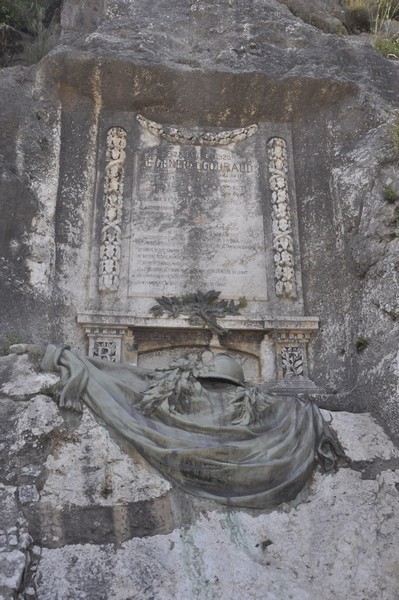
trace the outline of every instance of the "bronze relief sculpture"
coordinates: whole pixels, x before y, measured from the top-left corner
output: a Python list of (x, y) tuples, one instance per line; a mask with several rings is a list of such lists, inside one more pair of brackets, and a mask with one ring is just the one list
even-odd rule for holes
[(58, 387), (59, 407), (80, 411), (83, 403), (107, 425), (133, 445), (143, 457), (163, 474), (191, 493), (235, 507), (267, 508), (293, 499), (305, 485), (318, 459), (327, 470), (332, 468), (342, 451), (334, 435), (316, 405), (308, 399), (270, 395), (264, 385), (245, 383), (241, 366), (227, 354), (217, 354), (211, 364), (181, 359), (170, 364), (168, 368), (152, 370), (90, 358), (65, 346), (57, 347), (49, 345), (42, 362), (42, 369), (59, 371), (61, 378)]

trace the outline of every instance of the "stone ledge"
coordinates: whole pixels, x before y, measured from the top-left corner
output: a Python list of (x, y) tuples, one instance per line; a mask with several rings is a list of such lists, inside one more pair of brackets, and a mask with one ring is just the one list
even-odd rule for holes
[[(105, 312), (86, 312), (78, 312), (77, 319), (78, 323), (85, 326), (134, 327), (172, 329), (189, 329), (200, 330), (205, 328), (201, 326), (194, 326), (189, 323), (188, 317), (182, 317), (177, 319), (167, 318), (159, 318), (144, 316), (135, 316), (123, 313)], [(226, 329), (243, 330), (261, 330), (267, 332), (271, 331), (302, 330), (313, 332), (317, 331), (319, 327), (319, 317), (290, 316), (283, 316), (279, 317), (272, 317), (264, 319), (250, 319), (243, 317), (232, 317), (218, 320)]]

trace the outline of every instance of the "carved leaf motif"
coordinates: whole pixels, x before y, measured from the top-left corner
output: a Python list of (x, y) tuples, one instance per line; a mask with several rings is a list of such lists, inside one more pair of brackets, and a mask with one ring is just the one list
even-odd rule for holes
[(205, 144), (213, 146), (222, 146), (241, 141), (253, 135), (258, 130), (258, 126), (254, 124), (248, 127), (236, 129), (229, 131), (224, 131), (216, 133), (212, 132), (206, 132), (198, 133), (181, 131), (173, 127), (164, 126), (148, 119), (138, 114), (136, 118), (141, 127), (147, 130), (153, 135), (167, 140), (173, 143), (202, 145)]
[(175, 318), (182, 314), (188, 316), (190, 324), (196, 326), (207, 326), (218, 334), (225, 334), (226, 330), (217, 323), (216, 319), (223, 318), (227, 315), (239, 315), (240, 304), (235, 304), (233, 300), (222, 300), (218, 301), (221, 291), (210, 290), (206, 293), (199, 291), (193, 294), (188, 294), (180, 298), (176, 297), (169, 297), (155, 298), (158, 304), (153, 306), (149, 311), (156, 317), (162, 316), (165, 312), (169, 317)]
[(282, 348), (281, 355), (282, 360), (283, 372), (284, 376), (298, 376), (303, 375), (303, 355), (301, 347), (286, 347)]
[(233, 425), (240, 425), (249, 426), (261, 419), (269, 403), (264, 389), (260, 386), (254, 385), (250, 385), (245, 388), (237, 388), (235, 395), (230, 404), (230, 412)]
[[(126, 131), (119, 127), (112, 127), (109, 131), (107, 137), (107, 146), (104, 188), (104, 209), (102, 233), (102, 244), (100, 248), (99, 285), (100, 290), (116, 291), (119, 284), (119, 267), (121, 236), (121, 231), (119, 225), (122, 211), (123, 195), (124, 162), (127, 154), (122, 150), (126, 145)], [(112, 269), (113, 278), (106, 276)]]
[(273, 219), (272, 218), (273, 248), (275, 250), (274, 261), (275, 265), (276, 295), (292, 298), (296, 297), (295, 275), (294, 270), (288, 272), (287, 270), (281, 271), (280, 267), (287, 266), (294, 266), (292, 233), (291, 228), (291, 219), (288, 193), (287, 160), (286, 144), (284, 140), (280, 138), (272, 138), (268, 143), (269, 171), (269, 186), (272, 191)]
[(146, 391), (139, 405), (139, 409), (145, 414), (150, 415), (164, 402), (168, 402), (169, 408), (174, 411), (183, 414), (188, 414), (190, 411), (192, 398), (197, 397), (206, 392), (197, 380), (198, 375), (204, 375), (210, 368), (183, 358), (173, 362), (168, 368), (156, 371), (151, 375), (153, 382)]

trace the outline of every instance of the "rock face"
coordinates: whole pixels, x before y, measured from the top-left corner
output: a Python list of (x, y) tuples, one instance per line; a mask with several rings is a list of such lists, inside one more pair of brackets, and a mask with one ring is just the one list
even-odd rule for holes
[[(392, 599), (396, 595), (399, 533), (394, 517), (399, 508), (399, 450), (370, 413), (326, 412), (350, 461), (328, 476), (317, 469), (306, 487), (294, 501), (270, 511), (230, 509), (195, 497), (173, 487), (137, 455), (132, 454), (86, 411), (80, 416), (61, 411), (46, 393), (55, 378), (37, 372), (35, 359), (24, 354), (1, 358), (2, 379), (0, 409), (2, 433), (2, 465), (0, 541), (0, 597), (6, 599), (71, 600), (77, 598), (97, 599), (204, 598), (214, 599), (233, 598), (294, 598), (331, 600), (337, 598)], [(14, 394), (7, 382), (23, 372), (26, 379), (25, 388), (20, 383)], [(38, 390), (33, 387), (40, 376), (42, 388)]]
[[(398, 510), (399, 452), (379, 422), (393, 435), (399, 435), (398, 153), (399, 61), (385, 59), (373, 48), (371, 35), (346, 35), (356, 30), (341, 2), (318, 0), (193, 1), (63, 0), (60, 15), (61, 36), (58, 45), (33, 67), (16, 66), (0, 70), (0, 184), (3, 203), (0, 218), (0, 344), (4, 355), (0, 359), (0, 598), (45, 600), (163, 598), (249, 598), (310, 598), (396, 598), (399, 533), (393, 517)], [(173, 345), (163, 332), (154, 342), (152, 325), (133, 335), (134, 320), (148, 318), (148, 297), (137, 314), (129, 313), (129, 302), (98, 286), (98, 246), (112, 239), (95, 235), (117, 217), (126, 229), (129, 219), (114, 206), (113, 186), (125, 186), (124, 208), (133, 206), (135, 157), (154, 145), (151, 131), (142, 129), (137, 114), (167, 129), (167, 134), (202, 135), (249, 131), (254, 124), (262, 136), (244, 141), (237, 154), (248, 162), (256, 153), (261, 193), (250, 207), (262, 214), (262, 198), (272, 196), (271, 162), (290, 193), (291, 212), (286, 219), (287, 198), (279, 205), (272, 235), (272, 205), (264, 214), (265, 248), (278, 244), (282, 230), (292, 247), (274, 270), (272, 251), (267, 258), (262, 333), (253, 322), (259, 308), (240, 290), (243, 323), (248, 319), (251, 339), (237, 330), (232, 340), (247, 358), (246, 375), (257, 379), (259, 362), (253, 347), (261, 348), (265, 364), (261, 375), (272, 380), (276, 372), (313, 379), (313, 398), (332, 414), (334, 427), (352, 462), (327, 477), (318, 472), (296, 501), (268, 513), (228, 510), (182, 493), (119, 443), (86, 412), (82, 418), (60, 413), (49, 395), (55, 378), (37, 371), (44, 342), (67, 343), (90, 352), (96, 339), (98, 355), (107, 359), (119, 334), (128, 360), (135, 363), (140, 345), (142, 366), (166, 365), (189, 340), (194, 353), (204, 347), (223, 350), (223, 342), (204, 329), (177, 327)], [(283, 288), (292, 255), (296, 261), (298, 298), (272, 296), (276, 278)], [(289, 342), (287, 322), (276, 339), (274, 317), (302, 318), (303, 335)], [(102, 327), (88, 329), (78, 313), (102, 310), (102, 326), (115, 329), (110, 339), (101, 342)], [(187, 181), (177, 201), (174, 174), (164, 177), (170, 201), (179, 202), (197, 180)], [(107, 128), (122, 127), (135, 139), (125, 152), (120, 128), (107, 147)], [(287, 161), (280, 163), (280, 144), (270, 139), (277, 130), (286, 140)], [(96, 209), (106, 181), (110, 188), (103, 213)], [(241, 244), (252, 258), (251, 230)], [(218, 186), (209, 194), (201, 190), (201, 200), (218, 199)], [(188, 157), (200, 151), (198, 143), (183, 150)], [(308, 348), (307, 365), (295, 353)], [(216, 222), (219, 208), (213, 204), (209, 213)], [(130, 271), (120, 274), (128, 290)], [(112, 245), (111, 263), (122, 247)], [(236, 201), (241, 189), (237, 184), (230, 199)], [(229, 230), (230, 245), (237, 244), (234, 231)], [(160, 261), (167, 248), (165, 243), (158, 252)], [(176, 205), (172, 217), (177, 220), (181, 211)], [(252, 232), (262, 231), (257, 221)]]

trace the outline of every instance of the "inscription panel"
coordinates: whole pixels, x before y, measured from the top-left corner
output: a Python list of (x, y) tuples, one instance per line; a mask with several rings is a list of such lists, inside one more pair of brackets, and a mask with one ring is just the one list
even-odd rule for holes
[(134, 182), (131, 208), (128, 289), (129, 296), (144, 297), (179, 295), (197, 290), (222, 289), (224, 297), (237, 298), (244, 296), (249, 300), (267, 300), (266, 277), (266, 263), (263, 206), (259, 178), (259, 166), (254, 154), (238, 153), (239, 144), (235, 145), (234, 150), (204, 146), (188, 146), (171, 144), (164, 141), (152, 146), (144, 141), (141, 148), (135, 152), (133, 175)]

